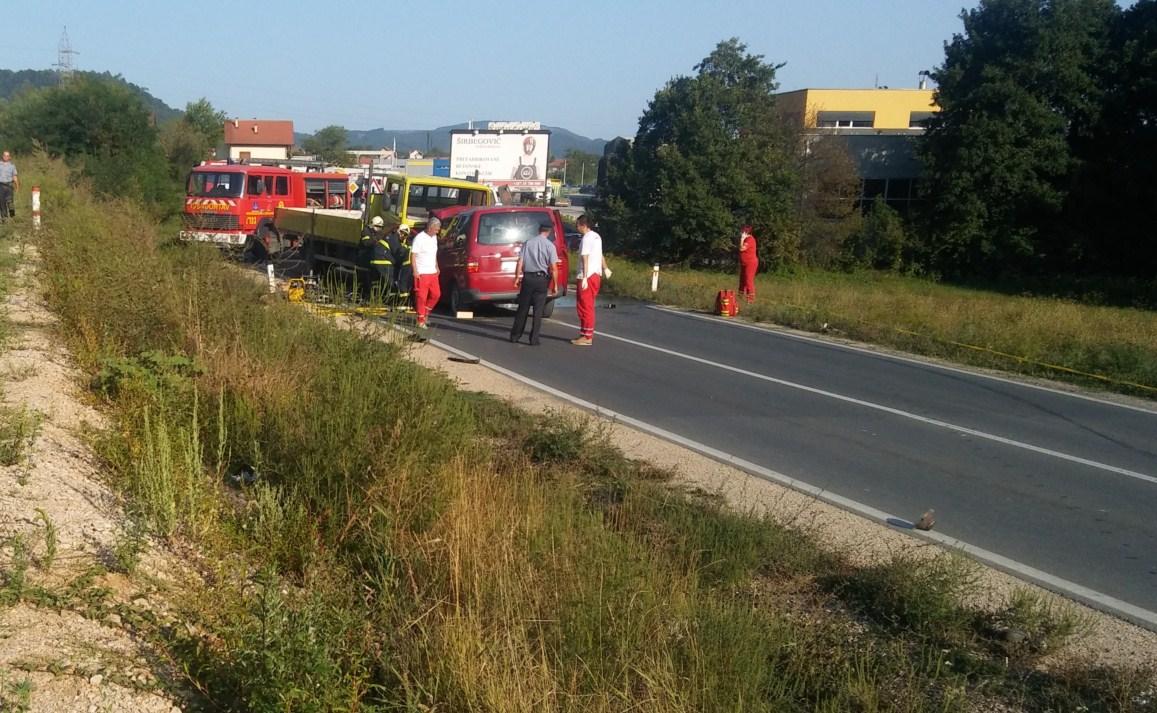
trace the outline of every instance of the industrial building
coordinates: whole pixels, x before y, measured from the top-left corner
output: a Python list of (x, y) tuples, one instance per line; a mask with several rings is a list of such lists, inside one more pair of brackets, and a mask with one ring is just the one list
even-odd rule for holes
[(933, 90), (922, 87), (915, 89), (801, 89), (776, 95), (777, 109), (784, 118), (803, 130), (809, 142), (835, 135), (843, 138), (852, 156), (862, 183), (861, 199), (865, 204), (882, 195), (890, 206), (906, 214), (918, 196), (918, 182), (923, 170), (916, 152), (915, 139), (922, 134), (926, 123), (939, 109), (935, 102)]

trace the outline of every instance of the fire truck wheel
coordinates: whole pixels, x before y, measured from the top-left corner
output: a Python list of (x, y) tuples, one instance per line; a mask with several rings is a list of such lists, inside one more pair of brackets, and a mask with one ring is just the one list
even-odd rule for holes
[(263, 262), (268, 260), (269, 254), (262, 242), (253, 236), (249, 236), (246, 241), (242, 251), (242, 257), (245, 262)]
[(266, 223), (259, 228), (258, 235), (259, 242), (265, 247), (267, 254), (272, 255), (280, 253), (284, 247), (279, 233), (273, 225)]

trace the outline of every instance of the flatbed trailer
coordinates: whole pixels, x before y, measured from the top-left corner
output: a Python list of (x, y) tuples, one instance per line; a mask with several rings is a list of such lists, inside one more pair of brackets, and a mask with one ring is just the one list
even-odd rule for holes
[(310, 270), (323, 271), (331, 267), (337, 267), (352, 271), (364, 270), (365, 266), (359, 264), (359, 250), (364, 224), (364, 213), (359, 210), (285, 207), (277, 209), (274, 218), (274, 226), (283, 239), (300, 242)]

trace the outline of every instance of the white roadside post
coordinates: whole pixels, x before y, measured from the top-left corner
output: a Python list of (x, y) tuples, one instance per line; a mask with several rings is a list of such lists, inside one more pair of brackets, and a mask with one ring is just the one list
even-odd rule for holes
[(274, 267), (272, 263), (268, 263), (267, 266), (267, 273), (269, 292), (271, 294), (276, 292), (276, 283), (275, 278)]
[(38, 186), (34, 185), (31, 192), (33, 226), (35, 230), (39, 230), (41, 226), (40, 190)]
[(651, 292), (657, 292), (658, 286), (660, 266), (658, 263), (653, 265), (653, 269), (651, 283)]

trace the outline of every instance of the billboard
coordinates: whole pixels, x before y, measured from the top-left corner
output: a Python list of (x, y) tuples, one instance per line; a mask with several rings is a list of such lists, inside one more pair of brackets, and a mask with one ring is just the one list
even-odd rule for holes
[(450, 176), (457, 178), (474, 178), (497, 189), (504, 186), (513, 192), (542, 192), (546, 189), (549, 138), (550, 132), (546, 130), (466, 130), (453, 130), (451, 137)]

